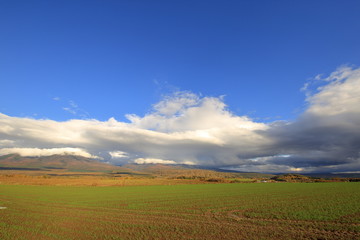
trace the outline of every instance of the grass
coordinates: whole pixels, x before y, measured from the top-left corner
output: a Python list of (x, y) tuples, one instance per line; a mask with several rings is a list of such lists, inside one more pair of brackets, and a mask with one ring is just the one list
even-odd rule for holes
[(168, 239), (360, 239), (360, 183), (259, 183), (257, 184), (202, 184), (190, 185), (103, 187), (79, 186), (44, 186), (0, 185), (0, 206), (8, 208), (0, 210), (0, 239)]

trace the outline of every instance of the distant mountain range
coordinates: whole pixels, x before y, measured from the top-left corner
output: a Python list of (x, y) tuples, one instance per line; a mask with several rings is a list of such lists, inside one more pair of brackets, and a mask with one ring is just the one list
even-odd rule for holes
[(220, 169), (193, 165), (175, 164), (166, 165), (162, 164), (128, 164), (123, 166), (124, 168), (131, 169), (135, 171), (147, 173), (152, 175), (182, 178), (200, 177), (207, 178), (269, 178), (275, 175), (271, 174), (242, 172), (229, 171)]
[[(0, 170), (9, 170), (32, 171), (47, 171), (78, 172), (98, 172), (118, 174), (122, 174), (152, 176), (158, 176), (178, 178), (190, 178), (194, 177), (207, 178), (269, 178), (282, 173), (276, 174), (255, 173), (245, 172), (238, 172), (200, 166), (188, 165), (178, 164), (180, 165), (150, 164), (129, 164), (121, 166), (117, 166), (96, 160), (74, 155), (57, 155), (37, 157), (24, 157), (17, 154), (12, 154), (8, 155), (0, 156)], [(360, 178), (360, 173), (355, 173), (350, 174), (344, 173), (340, 174), (328, 173), (311, 173), (309, 174), (302, 174), (310, 177), (331, 178)]]
[(0, 170), (10, 170), (33, 171), (51, 171), (90, 172), (101, 172), (117, 174), (143, 175), (179, 178), (203, 177), (206, 178), (222, 178), (241, 177), (246, 178), (259, 177), (263, 178), (275, 176), (271, 174), (251, 173), (243, 173), (227, 171), (225, 170), (204, 168), (200, 166), (183, 165), (147, 164), (129, 164), (122, 166), (116, 166), (85, 157), (72, 155), (57, 155), (37, 157), (24, 157), (17, 154), (11, 154), (9, 155), (0, 156)]
[(112, 165), (92, 159), (80, 156), (70, 155), (57, 155), (37, 157), (23, 157), (19, 155), (15, 154), (0, 156), (0, 169), (5, 170), (34, 170), (32, 171), (41, 170), (56, 170), (86, 172), (105, 172), (114, 171), (133, 172), (132, 170)]

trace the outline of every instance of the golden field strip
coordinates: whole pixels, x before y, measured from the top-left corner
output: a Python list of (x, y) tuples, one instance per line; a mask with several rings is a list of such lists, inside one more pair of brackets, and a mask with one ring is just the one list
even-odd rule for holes
[(143, 178), (127, 176), (128, 177), (112, 177), (104, 175), (104, 176), (92, 173), (88, 175), (84, 175), (54, 176), (43, 175), (37, 176), (32, 176), (20, 174), (10, 174), (0, 175), (0, 184), (13, 185), (39, 185), (62, 186), (137, 186), (160, 185), (166, 185), (189, 184), (197, 184), (202, 183), (198, 180), (184, 179), (154, 178)]
[[(341, 183), (261, 183), (243, 184), (239, 183), (193, 184), (183, 184), (187, 181), (170, 179), (135, 179), (127, 178), (125, 184), (121, 185), (122, 180), (116, 179), (111, 181), (120, 181), (118, 186), (105, 186), (110, 180), (99, 176), (84, 176), (80, 177), (60, 176), (52, 177), (34, 176), (20, 177), (15, 174), (11, 177), (24, 183), (27, 177), (31, 186), (7, 181), (0, 184), (0, 239), (161, 239), (287, 239), (360, 239), (360, 184), (347, 182)], [(36, 179), (43, 181), (45, 185), (37, 185)], [(62, 181), (64, 186), (50, 186)], [(153, 185), (151, 186), (131, 186), (132, 180), (134, 185)]]
[(50, 171), (19, 171), (9, 170), (9, 171), (0, 171), (0, 184), (23, 185), (41, 185), (64, 186), (137, 186), (160, 185), (196, 184), (211, 183), (214, 181), (225, 183), (236, 182), (253, 182), (257, 179), (243, 178), (227, 178), (211, 176), (207, 178), (184, 178), (173, 176), (167, 172), (167, 174), (163, 176), (153, 176), (149, 175), (143, 176), (134, 176), (130, 174), (114, 174), (98, 172), (84, 172)]

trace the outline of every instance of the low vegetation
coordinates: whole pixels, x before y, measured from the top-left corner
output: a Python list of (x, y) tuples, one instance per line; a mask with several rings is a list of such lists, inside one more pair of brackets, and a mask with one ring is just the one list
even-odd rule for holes
[[(272, 175), (268, 174), (225, 172), (181, 166), (149, 165), (128, 165), (120, 168), (79, 157), (63, 156), (55, 156), (44, 158), (22, 158), (17, 155), (10, 155), (0, 159), (0, 240), (25, 239), (143, 239), (254, 239), (318, 239), (337, 240), (360, 239), (360, 191), (359, 178), (326, 178), (312, 177), (295, 174)], [(46, 164), (40, 164), (46, 160)]]
[(267, 183), (265, 184), (207, 184), (160, 186), (93, 187), (0, 185), (0, 206), (5, 208), (0, 210), (0, 240), (21, 239), (250, 239), (353, 239), (360, 239), (360, 185), (355, 183)]

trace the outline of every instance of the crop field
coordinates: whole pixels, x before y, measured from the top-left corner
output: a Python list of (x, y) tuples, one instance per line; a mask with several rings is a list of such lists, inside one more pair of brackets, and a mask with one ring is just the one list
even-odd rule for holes
[(0, 239), (167, 239), (323, 239), (360, 239), (360, 183), (251, 183), (249, 184), (207, 184), (185, 185), (96, 187), (92, 186), (44, 186), (0, 185)]
[[(95, 174), (91, 175), (92, 174), (87, 175), (81, 174), (77, 175), (53, 176), (46, 175), (32, 176), (20, 174), (0, 174), (0, 184), (13, 185), (39, 185), (62, 186), (136, 186), (159, 185), (166, 185), (189, 184), (194, 184), (205, 183), (195, 179), (178, 179), (160, 178), (156, 178), (122, 177), (115, 177), (103, 176)], [(250, 179), (239, 179), (244, 182)]]

